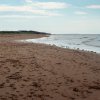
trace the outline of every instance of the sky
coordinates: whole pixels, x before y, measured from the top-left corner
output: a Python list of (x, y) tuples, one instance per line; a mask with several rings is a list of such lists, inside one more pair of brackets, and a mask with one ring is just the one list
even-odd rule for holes
[(46, 32), (54, 34), (100, 34), (100, 0), (0, 0), (0, 29), (1, 31), (20, 30), (33, 30), (37, 31)]

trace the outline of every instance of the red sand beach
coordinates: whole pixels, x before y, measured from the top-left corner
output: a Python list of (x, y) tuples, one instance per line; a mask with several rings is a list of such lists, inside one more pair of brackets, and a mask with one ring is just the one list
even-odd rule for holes
[(92, 52), (88, 52), (73, 50), (61, 48), (55, 46), (51, 46), (42, 44), (28, 43), (17, 43), (13, 41), (16, 40), (31, 38), (36, 38), (41, 37), (46, 35), (28, 35), (22, 34), (24, 35), (19, 35), (15, 34), (17, 35), (0, 35), (0, 100), (100, 100), (100, 54), (97, 54)]

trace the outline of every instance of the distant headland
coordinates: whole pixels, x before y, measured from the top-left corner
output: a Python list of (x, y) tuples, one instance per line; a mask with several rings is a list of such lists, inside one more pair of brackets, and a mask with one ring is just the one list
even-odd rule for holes
[(0, 34), (43, 34), (50, 35), (50, 33), (43, 32), (35, 31), (30, 31), (24, 30), (21, 30), (17, 31), (0, 31)]

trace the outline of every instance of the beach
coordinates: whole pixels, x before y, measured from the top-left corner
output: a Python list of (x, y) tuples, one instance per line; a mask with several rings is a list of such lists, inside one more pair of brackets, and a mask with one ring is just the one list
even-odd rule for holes
[(52, 46), (44, 44), (34, 43), (30, 43), (16, 42), (15, 40), (38, 38), (46, 36), (47, 35), (39, 34), (28, 34), (18, 34), (12, 35), (6, 34), (8, 35), (0, 35), (0, 100), (100, 100), (100, 54), (98, 54), (93, 52), (89, 52), (77, 50), (63, 48), (55, 46)]

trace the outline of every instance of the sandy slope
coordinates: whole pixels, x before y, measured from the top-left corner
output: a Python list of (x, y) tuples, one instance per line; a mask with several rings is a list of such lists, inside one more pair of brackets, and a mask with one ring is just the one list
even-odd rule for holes
[[(1, 42), (0, 45), (0, 100), (100, 100), (100, 55), (93, 53), (84, 52), (80, 51), (68, 50), (52, 46), (45, 45), (41, 44), (32, 44), (20, 43), (6, 42)], [(5, 36), (1, 38), (3, 39), (3, 41), (5, 40)], [(11, 36), (9, 37), (14, 39), (16, 39)], [(8, 40), (10, 39), (6, 37)], [(15, 38), (18, 39), (20, 38)]]

